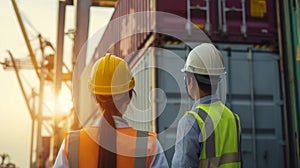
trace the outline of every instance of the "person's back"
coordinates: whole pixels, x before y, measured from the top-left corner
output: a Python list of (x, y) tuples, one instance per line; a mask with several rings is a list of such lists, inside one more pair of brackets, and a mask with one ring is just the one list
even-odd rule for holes
[(81, 168), (91, 168), (98, 167), (96, 168), (135, 167), (168, 167), (168, 165), (160, 144), (156, 138), (156, 134), (151, 132), (139, 131), (132, 128), (127, 123), (122, 117), (128, 106), (134, 93), (133, 89), (135, 85), (135, 82), (126, 62), (120, 58), (110, 54), (106, 54), (103, 58), (99, 59), (94, 65), (89, 83), (89, 90), (94, 97), (100, 109), (101, 115), (99, 126), (86, 128), (79, 131), (74, 131), (67, 134), (59, 153), (54, 166), (56, 168), (62, 167)]
[[(156, 148), (156, 134), (154, 133), (136, 130), (129, 126), (125, 120), (117, 116), (113, 116), (116, 124), (116, 134), (117, 132), (116, 141), (117, 146), (116, 149), (116, 163), (117, 163), (116, 167), (151, 167), (154, 161), (155, 156)], [(70, 167), (97, 167), (98, 165), (99, 152), (98, 147), (99, 146), (94, 139), (93, 135), (96, 135), (99, 128), (97, 127), (88, 127), (88, 128), (76, 131), (69, 132), (66, 136), (65, 144), (64, 148), (67, 159)], [(100, 136), (105, 136), (100, 131)], [(109, 144), (106, 144), (108, 149), (110, 148)]]
[(203, 102), (203, 104), (199, 104), (196, 108), (191, 111), (187, 111), (186, 114), (195, 117), (196, 120), (201, 132), (200, 139), (201, 144), (202, 142), (202, 148), (200, 154), (198, 163), (200, 167), (215, 167), (219, 166), (221, 167), (240, 168), (240, 157), (239, 148), (240, 136), (239, 117), (235, 114), (229, 109), (220, 101), (213, 98), (211, 102)]
[(222, 57), (220, 53), (212, 44), (204, 43), (193, 49), (189, 54), (185, 65), (182, 70), (185, 74), (185, 82), (188, 94), (195, 102), (191, 110), (186, 112), (184, 116), (180, 120), (178, 124), (175, 152), (172, 162), (172, 167), (194, 167), (209, 168), (213, 167), (232, 168), (237, 168), (241, 167), (240, 138), (240, 123), (238, 115), (235, 114), (222, 103), (216, 93), (221, 78), (225, 73), (225, 69)]

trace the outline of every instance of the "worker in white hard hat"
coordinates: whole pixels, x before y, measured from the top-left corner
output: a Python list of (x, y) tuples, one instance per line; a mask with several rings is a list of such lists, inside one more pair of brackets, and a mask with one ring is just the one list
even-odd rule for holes
[(87, 127), (80, 130), (67, 133), (59, 152), (55, 163), (54, 168), (113, 168), (127, 168), (154, 167), (154, 168), (169, 167), (162, 148), (156, 137), (156, 133), (137, 130), (129, 126), (127, 122), (122, 117), (128, 106), (134, 93), (133, 89), (135, 85), (135, 81), (130, 71), (127, 63), (122, 59), (114, 55), (108, 53), (94, 64), (91, 74), (91, 78), (88, 82), (88, 88), (90, 92), (94, 97), (99, 107), (101, 114), (100, 126)]
[(185, 74), (185, 82), (188, 94), (195, 102), (191, 110), (186, 112), (179, 122), (177, 132), (175, 151), (172, 162), (172, 167), (175, 168), (190, 167), (213, 168), (217, 167), (228, 168), (237, 168), (241, 167), (241, 149), (240, 145), (241, 139), (241, 133), (240, 120), (237, 114), (234, 113), (222, 103), (216, 94), (216, 91), (221, 78), (225, 76), (225, 69), (223, 59), (221, 54), (213, 44), (203, 43), (192, 50), (189, 54), (185, 65), (182, 70)]

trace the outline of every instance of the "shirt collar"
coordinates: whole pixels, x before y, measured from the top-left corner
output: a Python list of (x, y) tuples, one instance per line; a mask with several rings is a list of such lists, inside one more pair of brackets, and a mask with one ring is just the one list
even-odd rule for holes
[(112, 116), (115, 122), (116, 128), (120, 128), (129, 127), (129, 125), (126, 120), (119, 116)]
[[(116, 128), (120, 128), (129, 127), (129, 125), (126, 120), (119, 116), (112, 116), (115, 122)], [(100, 124), (100, 120), (99, 120), (93, 125), (95, 126), (99, 126)]]
[(211, 103), (216, 101), (219, 100), (217, 96), (215, 95), (209, 95), (204, 97), (197, 99), (199, 100), (196, 100), (192, 107), (192, 109), (196, 109), (199, 104), (211, 104)]

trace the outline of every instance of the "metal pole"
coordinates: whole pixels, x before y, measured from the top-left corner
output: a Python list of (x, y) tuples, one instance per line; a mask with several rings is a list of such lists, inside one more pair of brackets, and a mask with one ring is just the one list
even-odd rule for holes
[[(284, 16), (284, 12), (282, 13), (279, 0), (276, 0), (276, 14), (277, 22), (278, 38), (279, 58), (280, 58), (279, 62), (280, 66), (281, 86), (282, 95), (283, 103), (283, 112), (284, 126), (284, 130), (286, 141), (285, 140), (286, 146), (286, 161), (285, 163), (286, 167), (293, 167), (293, 165), (299, 168), (300, 164), (297, 165), (297, 157), (299, 162), (299, 154), (295, 151), (299, 150), (299, 145), (297, 148), (297, 146), (294, 135), (294, 130), (290, 131), (289, 128), (288, 124), (290, 121), (288, 113), (288, 101), (287, 103), (288, 97), (288, 93), (290, 92), (293, 94), (294, 89), (292, 89), (296, 86), (292, 86), (296, 83), (292, 82), (289, 82), (289, 86), (286, 86), (285, 80), (292, 81), (294, 79), (290, 80), (289, 78), (290, 73), (288, 73), (289, 75), (286, 75), (285, 72), (290, 72), (284, 70), (284, 67), (289, 66), (289, 63), (284, 61), (284, 48), (289, 51), (289, 49), (284, 47), (283, 38), (284, 40), (284, 35), (282, 34), (284, 27), (281, 26), (285, 24), (285, 23), (286, 22), (281, 20), (281, 15)], [(291, 111), (296, 110), (293, 107), (292, 102), (296, 102), (293, 100), (294, 96), (295, 95), (291, 95), (293, 98), (289, 100), (291, 105)], [(292, 137), (293, 140), (291, 144), (288, 139)], [(293, 154), (295, 155), (290, 155), (290, 152), (296, 152)], [(283, 1), (283, 3), (283, 9), (285, 6)], [(285, 40), (289, 41), (289, 38)], [(290, 88), (286, 90), (285, 88)], [(296, 145), (295, 147), (292, 145)], [(287, 2), (289, 1), (284, 1)], [(285, 12), (288, 13), (290, 12)], [(287, 18), (289, 17), (284, 17)]]
[[(31, 134), (30, 150), (30, 168), (33, 167), (33, 153), (34, 143), (34, 139), (35, 123), (35, 118), (32, 118), (32, 121)], [(35, 96), (36, 96), (34, 91), (32, 88), (32, 101), (33, 99), (32, 104), (32, 109), (35, 109), (35, 102), (36, 104), (35, 100), (36, 100)]]
[(58, 96), (59, 93), (61, 88), (62, 80), (62, 74), (63, 58), (64, 42), (64, 38), (65, 20), (65, 11), (66, 5), (64, 1), (59, 1), (59, 9), (58, 18), (57, 37), (57, 41), (56, 54), (54, 58), (54, 68), (55, 72), (54, 76), (54, 80), (55, 96)]
[(231, 62), (232, 52), (230, 47), (229, 46), (227, 50), (228, 56), (228, 86), (229, 84), (228, 89), (228, 95), (229, 93), (228, 97), (229, 101), (228, 100), (229, 104), (230, 109), (232, 106), (232, 80), (231, 76), (232, 78), (231, 69)]
[[(80, 56), (84, 58), (80, 59), (86, 61), (86, 55), (87, 47), (85, 43), (87, 42), (88, 38), (89, 23), (90, 13), (90, 8), (92, 4), (92, 0), (87, 0), (83, 1), (81, 0), (77, 0), (74, 5), (76, 6), (76, 17), (74, 43), (74, 50), (73, 61), (73, 65), (75, 65), (78, 55), (81, 54)], [(78, 72), (82, 73), (85, 66), (85, 62), (79, 65), (82, 65), (80, 66), (77, 65)]]
[(247, 37), (247, 33), (246, 18), (246, 13), (245, 4), (245, 0), (241, 0), (242, 6), (242, 20), (241, 31), (244, 35), (244, 37)]
[[(151, 131), (156, 132), (158, 129), (156, 124), (157, 112), (157, 105), (155, 99), (156, 101), (156, 94), (155, 92), (151, 92), (152, 96), (151, 99), (151, 105), (152, 109), (151, 111), (152, 119), (151, 126)], [(156, 50), (154, 46), (151, 50), (150, 57), (152, 63), (151, 72), (151, 85), (152, 90), (155, 89), (156, 89), (156, 77), (157, 77), (156, 73), (156, 69), (153, 67), (156, 67)]]
[(35, 121), (33, 118), (32, 120), (31, 135), (30, 150), (30, 167), (33, 167), (33, 141), (34, 133)]
[(226, 5), (226, 0), (222, 0), (223, 12), (223, 27), (222, 28), (224, 29), (222, 29), (225, 34), (227, 31), (226, 15), (227, 10)]
[(39, 102), (37, 120), (37, 145), (36, 143), (37, 147), (36, 146), (37, 151), (36, 160), (37, 168), (42, 168), (43, 164), (43, 149), (41, 132), (42, 132), (43, 114), (43, 108), (44, 92), (45, 76), (46, 74), (44, 66), (44, 58), (45, 60), (43, 41), (42, 42), (42, 37), (43, 36), (39, 35), (39, 39), (40, 47), (42, 55), (41, 67), (40, 78), (39, 98)]
[[(92, 5), (92, 0), (77, 0), (74, 5), (76, 5), (76, 18), (74, 42), (73, 64), (74, 66), (77, 60), (83, 61), (78, 63), (76, 67), (76, 74), (73, 75), (76, 75), (81, 76), (86, 64), (86, 55), (87, 47), (86, 43), (88, 39), (89, 21), (90, 6)], [(80, 105), (79, 101), (80, 93), (78, 92), (73, 92), (73, 97), (75, 97), (78, 99), (74, 99), (78, 110), (79, 108), (80, 110)], [(80, 82), (78, 77), (77, 80), (73, 80), (73, 88), (79, 89), (80, 85), (79, 84)], [(77, 112), (80, 116), (81, 111), (77, 111)], [(80, 57), (79, 59), (77, 58), (80, 53)]]
[(211, 28), (210, 21), (210, 0), (206, 0), (206, 17), (207, 15), (206, 19), (206, 23), (205, 30), (208, 32), (210, 32)]
[(251, 113), (252, 119), (251, 117), (252, 123), (252, 136), (253, 156), (253, 168), (256, 168), (257, 161), (256, 156), (256, 124), (255, 113), (254, 90), (254, 82), (253, 65), (253, 53), (252, 48), (249, 48), (248, 58), (249, 66), (249, 70), (250, 88), (250, 93), (251, 109)]
[(56, 115), (57, 114), (59, 110), (58, 103), (58, 97), (61, 89), (62, 81), (62, 72), (63, 60), (64, 40), (65, 18), (66, 2), (64, 1), (59, 1), (58, 10), (58, 17), (57, 38), (57, 47), (56, 54), (54, 58), (54, 71), (55, 69), (54, 78), (54, 89), (55, 95), (54, 102), (55, 102), (54, 106), (54, 110), (53, 123), (54, 121), (53, 128), (53, 144), (52, 159), (55, 159), (59, 149), (58, 134), (57, 123), (58, 123)]
[(42, 125), (43, 119), (42, 121), (43, 110), (43, 106), (44, 88), (44, 77), (45, 71), (44, 73), (44, 69), (42, 66), (41, 71), (40, 81), (39, 98), (38, 114), (37, 117), (37, 142), (36, 146), (37, 152), (36, 158), (37, 168), (43, 167), (42, 166), (42, 147), (42, 141), (41, 137)]
[(39, 78), (40, 76), (38, 70), (38, 66), (35, 55), (32, 49), (29, 39), (27, 35), (26, 30), (21, 17), (16, 3), (15, 0), (11, 0), (18, 20), (24, 37), (27, 47), (29, 51), (29, 54), (35, 70), (36, 74), (38, 77)]
[(188, 20), (186, 24), (186, 28), (188, 35), (191, 35), (191, 14), (190, 10), (191, 10), (190, 4), (190, 0), (187, 0), (187, 20)]
[(222, 31), (223, 24), (222, 23), (222, 2), (221, 1), (223, 0), (218, 0), (218, 23), (219, 21), (218, 27), (218, 31)]

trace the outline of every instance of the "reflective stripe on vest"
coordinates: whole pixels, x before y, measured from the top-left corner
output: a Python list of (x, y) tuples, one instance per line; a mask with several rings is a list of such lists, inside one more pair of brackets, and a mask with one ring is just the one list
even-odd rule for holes
[[(141, 167), (147, 167), (147, 150), (148, 138), (148, 134), (147, 132), (137, 131), (137, 137), (141, 137), (142, 138), (137, 138), (136, 142), (136, 146), (135, 156), (139, 156), (135, 158), (134, 167), (138, 168)], [(141, 147), (142, 148), (137, 148), (139, 147)]]
[(201, 131), (202, 139), (202, 150), (199, 159), (199, 167), (208, 167), (206, 168), (215, 167), (229, 167), (231, 168), (240, 167), (240, 137), (240, 124), (238, 116), (230, 111), (225, 105), (219, 101), (211, 104), (201, 104), (196, 108), (197, 112), (191, 111), (187, 111), (184, 115), (193, 115), (196, 119), (199, 127)]
[[(219, 157), (214, 157), (206, 159), (200, 160), (199, 163), (199, 168), (214, 167), (218, 167), (227, 164), (231, 164), (229, 163), (237, 164), (234, 162), (240, 162), (240, 155), (237, 151), (236, 153), (228, 153), (224, 154)], [(240, 165), (231, 165), (229, 166), (230, 168), (232, 167), (234, 168)]]
[[(147, 132), (134, 130), (133, 128), (128, 127), (124, 128), (116, 129), (123, 135), (119, 135), (117, 146), (121, 146), (122, 150), (117, 149), (117, 153), (121, 151), (126, 151), (130, 155), (137, 157), (126, 156), (117, 154), (117, 167), (149, 167), (153, 158), (153, 154), (155, 153), (156, 139), (156, 134)], [(94, 142), (84, 130), (69, 132), (66, 137), (67, 142), (65, 146), (66, 152), (66, 156), (69, 162), (70, 168), (97, 167), (98, 155), (98, 144)], [(134, 144), (130, 144), (133, 142), (126, 142), (126, 136), (130, 136), (129, 139), (134, 140)], [(136, 138), (140, 136), (142, 138)]]
[(80, 132), (78, 131), (73, 131), (71, 132), (70, 132), (68, 140), (68, 149), (67, 147), (68, 154), (69, 164), (70, 168), (78, 168), (78, 157), (80, 140), (79, 136), (80, 138)]

